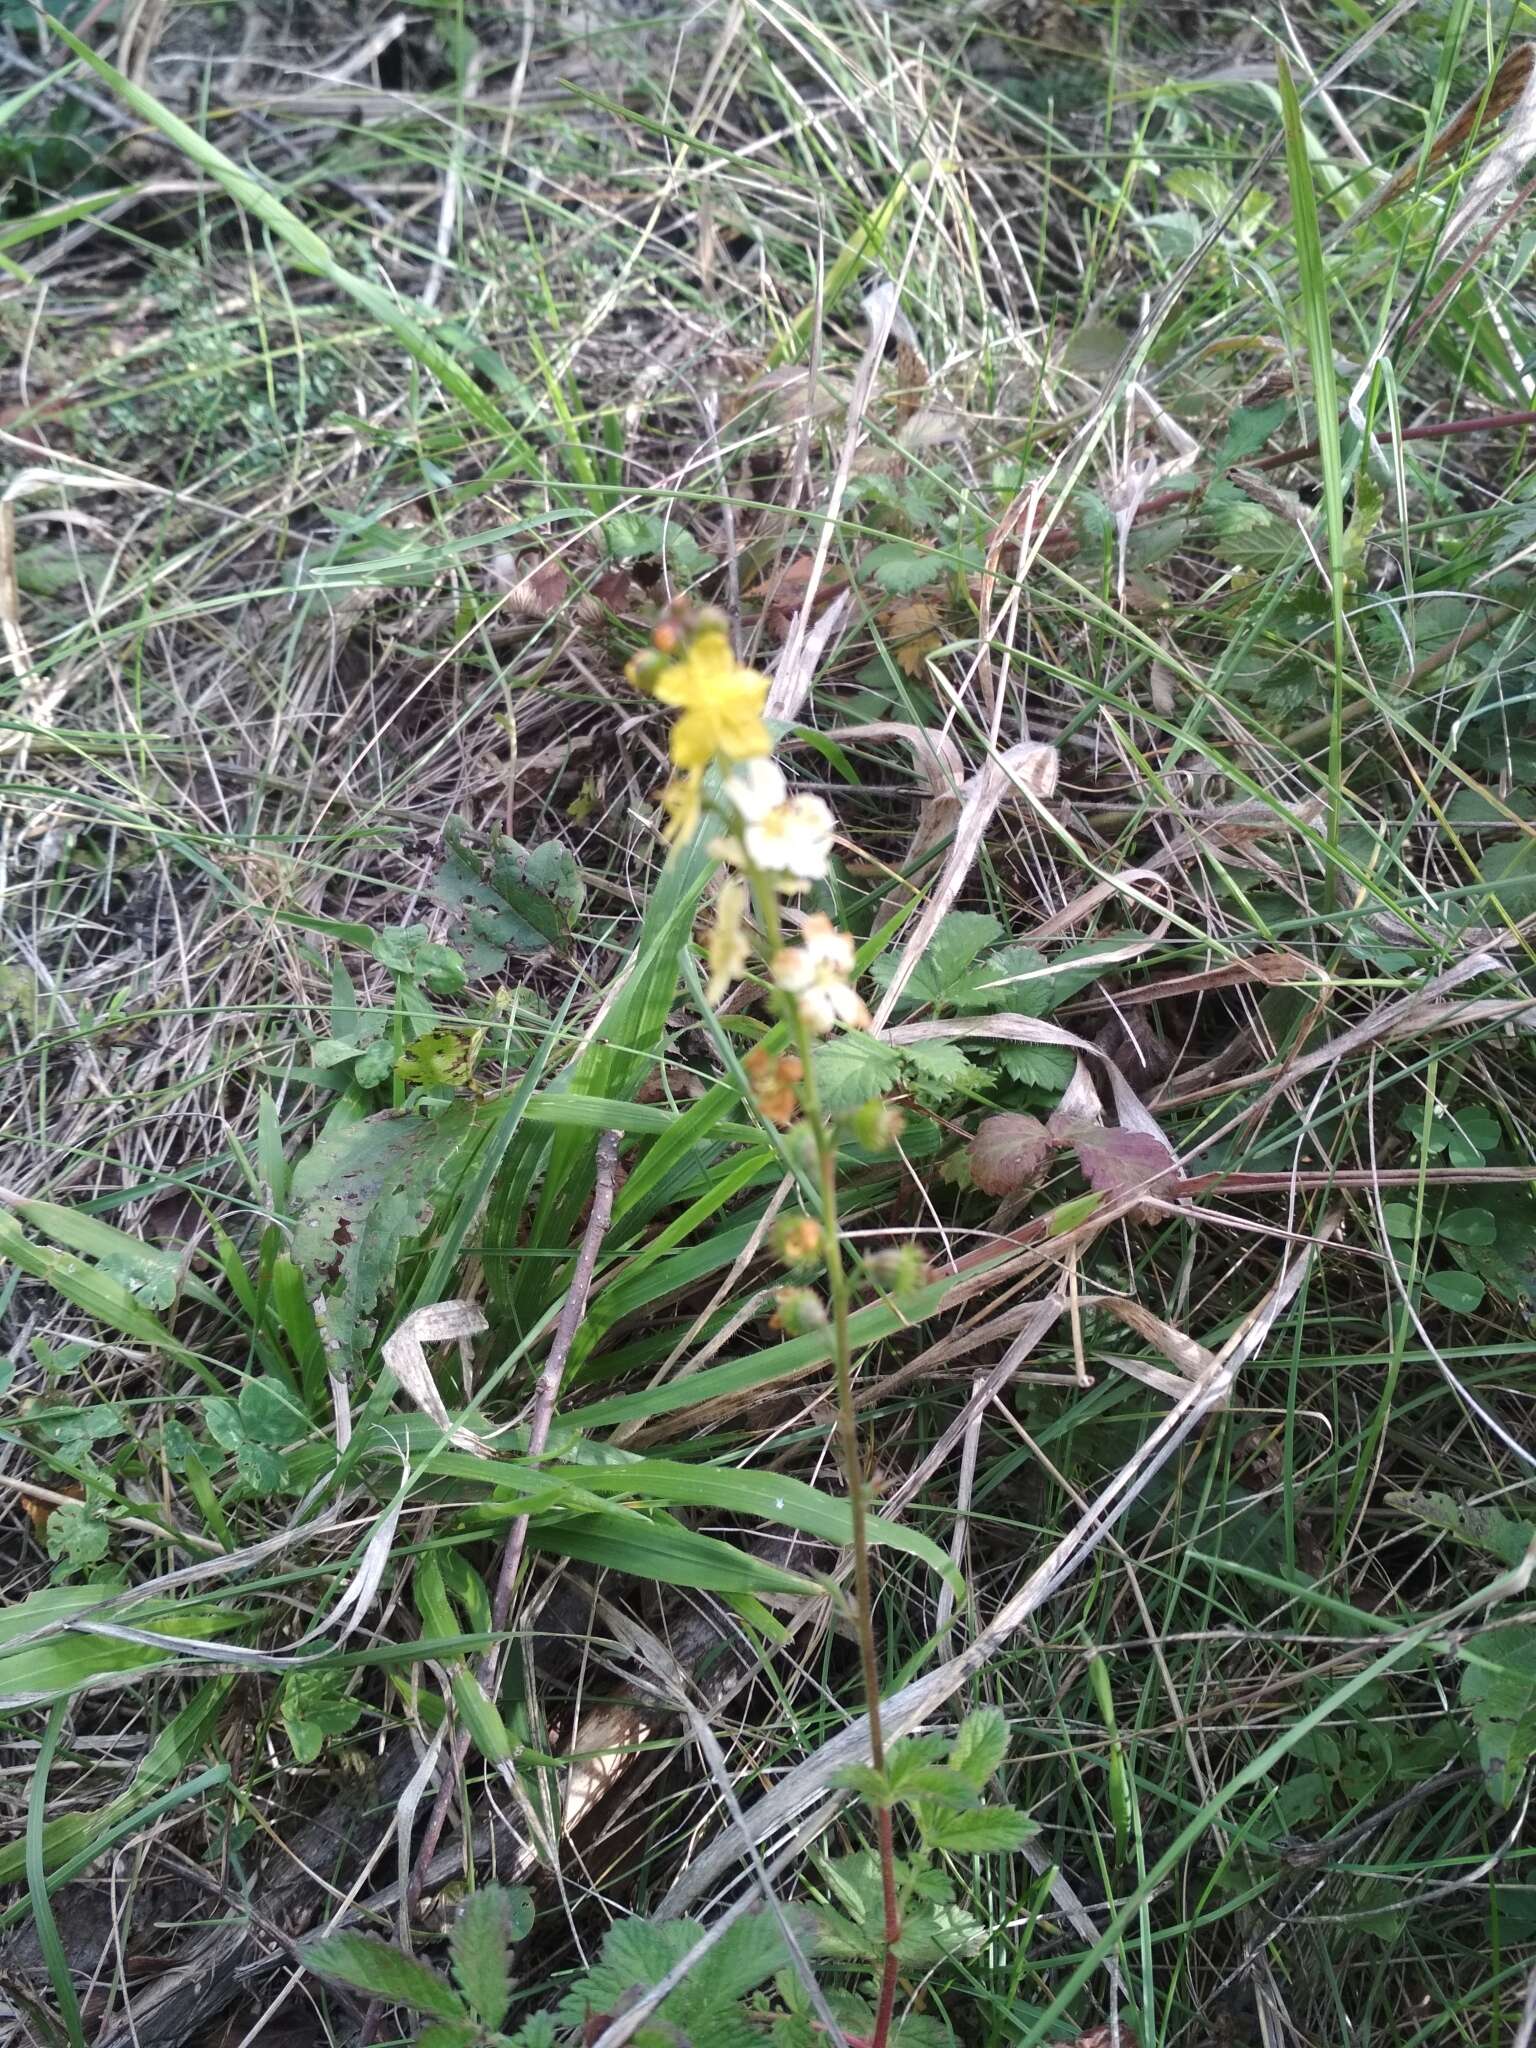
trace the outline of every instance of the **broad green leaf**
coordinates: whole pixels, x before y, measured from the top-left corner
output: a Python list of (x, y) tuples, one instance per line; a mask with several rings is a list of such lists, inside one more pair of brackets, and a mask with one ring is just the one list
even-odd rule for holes
[(163, 1599), (134, 1600), (86, 1586), (49, 1586), (0, 1610), (0, 1708), (43, 1703), (164, 1663), (175, 1652), (166, 1646), (91, 1634), (71, 1624), (88, 1614), (121, 1627), (130, 1627), (172, 1637), (215, 1638), (239, 1628), (242, 1618), (224, 1609)]
[(239, 1420), (244, 1439), (253, 1444), (279, 1447), (309, 1434), (309, 1421), (291, 1390), (279, 1379), (269, 1376), (245, 1380), (241, 1388), (238, 1407)]
[(342, 1930), (301, 1946), (300, 1958), (308, 1969), (393, 2005), (401, 2005), (443, 2020), (461, 2020), (466, 2016), (462, 2002), (449, 1985), (427, 1966), (390, 1945), (358, 1932)]
[(717, 1538), (686, 1529), (667, 1518), (611, 1509), (588, 1515), (558, 1515), (530, 1522), (528, 1541), (532, 1547), (664, 1583), (720, 1592), (773, 1592), (803, 1595), (818, 1590), (814, 1580), (785, 1570)]
[(484, 976), (500, 969), (508, 952), (529, 953), (567, 941), (584, 902), (585, 888), (578, 865), (569, 850), (555, 841), (528, 848), (507, 836), (493, 831), (485, 848), (477, 847), (462, 820), (449, 820), (444, 832), (450, 851), (432, 882), (432, 894), (453, 913), (448, 939), (464, 957), (471, 975)]
[(881, 544), (870, 550), (860, 565), (861, 576), (878, 584), (882, 590), (892, 595), (910, 594), (940, 580), (953, 566), (945, 557), (930, 547), (915, 543), (900, 541)]
[(323, 1300), (327, 1346), (337, 1367), (345, 1369), (362, 1362), (402, 1253), (418, 1242), (431, 1222), (439, 1193), (452, 1175), (462, 1172), (491, 1125), (491, 1112), (471, 1103), (454, 1103), (436, 1118), (390, 1112), (353, 1122), (332, 1122), (292, 1176), (296, 1210), (292, 1253), (311, 1293)]
[[(984, 913), (960, 911), (942, 920), (906, 982), (898, 1007), (904, 1009), (925, 1005), (951, 1005), (974, 998), (973, 977), (969, 972), (984, 950), (1003, 936), (1003, 927), (996, 918)], [(898, 955), (887, 952), (871, 966), (871, 978), (882, 988), (889, 986), (895, 975)]]
[(362, 1716), (362, 1703), (346, 1693), (349, 1672), (326, 1667), (289, 1672), (284, 1678), (279, 1697), (281, 1717), (296, 1761), (302, 1765), (312, 1764), (321, 1755), (327, 1736), (349, 1734)]
[(0, 1260), (8, 1260), (32, 1277), (44, 1282), (89, 1317), (140, 1345), (160, 1351), (185, 1363), (192, 1363), (192, 1354), (166, 1328), (123, 1280), (71, 1252), (39, 1244), (25, 1234), (12, 1215), (0, 1210)]
[(1536, 1536), (1536, 1524), (1510, 1516), (1491, 1504), (1466, 1502), (1449, 1493), (1433, 1490), (1422, 1492), (1397, 1492), (1387, 1494), (1388, 1505), (1431, 1527), (1445, 1531), (1471, 1547), (1496, 1557), (1508, 1568), (1520, 1565)]
[(1476, 1310), (1483, 1301), (1485, 1290), (1483, 1281), (1474, 1274), (1458, 1271), (1445, 1270), (1431, 1273), (1425, 1277), (1423, 1285), (1426, 1293), (1443, 1306), (1454, 1313), (1469, 1313)]
[(1491, 1795), (1504, 1808), (1514, 1803), (1536, 1742), (1536, 1624), (1524, 1623), (1513, 1627), (1485, 1630), (1459, 1650), (1465, 1666), (1460, 1687), (1461, 1704), (1470, 1714), (1476, 1736), (1478, 1752)]

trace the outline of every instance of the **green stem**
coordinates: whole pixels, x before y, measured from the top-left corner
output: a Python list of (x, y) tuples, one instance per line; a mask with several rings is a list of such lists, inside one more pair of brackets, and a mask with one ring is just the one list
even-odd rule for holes
[[(873, 1587), (867, 1529), (868, 1503), (852, 1384), (852, 1350), (849, 1332), (852, 1292), (840, 1236), (836, 1136), (820, 1100), (815, 1078), (813, 1036), (792, 996), (780, 990), (776, 996), (792, 1034), (803, 1070), (799, 1091), (802, 1109), (816, 1148), (826, 1282), (831, 1307), (838, 1448), (850, 1507), (855, 1619), (861, 1661), (872, 1766), (879, 1773), (885, 1769), (879, 1664), (875, 1632)], [(887, 2048), (893, 2013), (898, 1970), (896, 1947), (903, 1927), (896, 1881), (892, 1814), (887, 1806), (877, 1811), (877, 1840), (882, 1883), (884, 1959), (879, 2002), (869, 2048)], [(748, 880), (767, 943), (769, 963), (783, 942), (778, 903), (771, 883), (749, 865)]]

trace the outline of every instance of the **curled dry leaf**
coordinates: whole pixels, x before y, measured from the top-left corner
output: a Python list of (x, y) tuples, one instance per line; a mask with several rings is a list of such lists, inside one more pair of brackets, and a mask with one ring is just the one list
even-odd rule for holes
[(1037, 1119), (1026, 1114), (1002, 1113), (986, 1118), (978, 1128), (970, 1146), (969, 1159), (972, 1180), (979, 1190), (997, 1198), (1025, 1191), (1041, 1177), (1055, 1142), (1045, 1126)]

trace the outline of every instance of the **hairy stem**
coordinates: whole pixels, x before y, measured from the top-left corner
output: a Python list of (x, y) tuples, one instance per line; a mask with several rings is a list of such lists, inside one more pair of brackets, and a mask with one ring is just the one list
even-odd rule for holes
[[(879, 1772), (885, 1768), (879, 1663), (875, 1631), (873, 1586), (867, 1530), (868, 1504), (854, 1400), (850, 1336), (851, 1287), (840, 1235), (836, 1136), (820, 1101), (814, 1073), (814, 1039), (793, 996), (780, 992), (779, 1002), (790, 1028), (803, 1069), (799, 1100), (815, 1144), (827, 1289), (831, 1309), (838, 1449), (850, 1508), (856, 1634), (859, 1644), (872, 1765)], [(884, 1959), (877, 2016), (869, 2048), (887, 2048), (894, 2006), (898, 1968), (896, 1949), (903, 1928), (896, 1879), (892, 1815), (887, 1807), (877, 1813), (877, 1843), (882, 1882)], [(780, 943), (780, 921), (773, 886), (754, 870), (748, 873), (771, 958)]]

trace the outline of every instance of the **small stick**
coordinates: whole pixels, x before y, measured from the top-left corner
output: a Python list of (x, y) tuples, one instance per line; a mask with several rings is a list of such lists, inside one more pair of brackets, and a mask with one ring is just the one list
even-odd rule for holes
[[(597, 1148), (595, 1185), (590, 1211), (569, 1289), (535, 1394), (527, 1455), (536, 1458), (547, 1444), (565, 1368), (590, 1292), (598, 1253), (611, 1218), (617, 1175), (619, 1132), (603, 1132)], [(457, 1730), (450, 1757), (423, 1835), (406, 1893), (405, 1914), (407, 1921), (414, 1915), (439, 1842), (470, 1739), (467, 1727)], [(526, 1513), (513, 1522), (504, 1548), (492, 1604), (492, 1630), (499, 1635), (506, 1628), (530, 1519)], [(482, 1684), (494, 1699), (499, 1650), (493, 1642), (484, 1655), (478, 1674)], [(365, 2028), (364, 2039), (372, 2039), (372, 2025)]]

